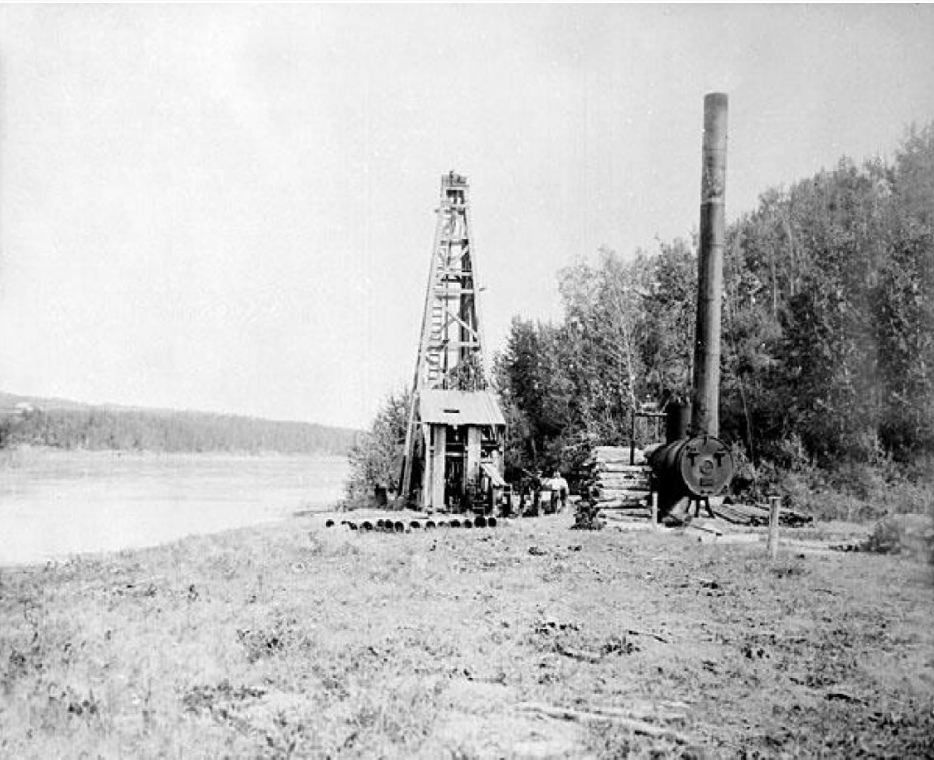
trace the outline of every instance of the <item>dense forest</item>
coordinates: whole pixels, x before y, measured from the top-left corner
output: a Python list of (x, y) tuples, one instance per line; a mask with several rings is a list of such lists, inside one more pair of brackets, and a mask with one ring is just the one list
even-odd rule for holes
[[(900, 483), (900, 498), (922, 502), (928, 497), (934, 440), (934, 123), (908, 130), (891, 162), (876, 159), (859, 166), (849, 159), (792, 186), (764, 191), (755, 209), (729, 224), (725, 249), (720, 437), (730, 444), (741, 467), (734, 487), (782, 492), (791, 502), (808, 502), (807, 495), (826, 490), (871, 499)], [(696, 240), (661, 241), (659, 254), (624, 255), (601, 249), (597, 262), (580, 261), (557, 273), (565, 314), (557, 325), (514, 317), (504, 350), (496, 357), (493, 378), (510, 428), (507, 467), (572, 470), (593, 444), (628, 444), (630, 412), (647, 401), (660, 403), (669, 398), (690, 399), (697, 278)], [(384, 433), (400, 428), (390, 420), (403, 397), (392, 395), (369, 436), (352, 454), (353, 483), (372, 475), (360, 466), (377, 449), (381, 463), (400, 443)], [(652, 432), (640, 429), (640, 440)]]
[(170, 452), (307, 453), (346, 454), (353, 442), (356, 431), (307, 423), (274, 421), (238, 416), (206, 413), (127, 409), (69, 404), (44, 409), (41, 403), (22, 405), (19, 410), (9, 412), (0, 417), (0, 448), (18, 445), (29, 445), (71, 449)]

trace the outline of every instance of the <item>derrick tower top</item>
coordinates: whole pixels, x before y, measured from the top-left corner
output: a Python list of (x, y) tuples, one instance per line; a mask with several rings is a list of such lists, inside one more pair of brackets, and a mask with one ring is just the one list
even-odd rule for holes
[(468, 186), (467, 178), (452, 171), (441, 177), (440, 202), (436, 212), (436, 228), (424, 309), (419, 353), (416, 364), (415, 391), (426, 388), (480, 390), (486, 386), (485, 348), (478, 300), (479, 286), (475, 254), (473, 249)]

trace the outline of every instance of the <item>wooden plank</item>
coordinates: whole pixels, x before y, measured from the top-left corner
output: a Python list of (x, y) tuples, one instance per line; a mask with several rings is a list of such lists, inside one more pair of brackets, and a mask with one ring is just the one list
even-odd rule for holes
[(644, 519), (651, 520), (651, 513), (649, 509), (636, 509), (614, 508), (601, 509), (600, 516), (615, 520)]
[(648, 508), (645, 500), (641, 500), (611, 499), (612, 500), (600, 501), (597, 502), (597, 507), (602, 510), (606, 509), (610, 510), (619, 509), (626, 510), (631, 509), (640, 510)]
[(646, 479), (651, 476), (651, 471), (641, 468), (634, 468), (630, 470), (616, 469), (598, 469), (592, 470), (592, 475), (595, 477), (631, 479)]
[(625, 498), (644, 499), (648, 497), (650, 489), (612, 489), (604, 488), (598, 489), (597, 498)]
[(437, 511), (443, 509), (447, 506), (444, 501), (445, 479), (445, 471), (447, 432), (445, 427), (441, 425), (433, 426), (434, 446), (434, 456), (431, 465), (431, 495), (430, 506)]
[(479, 427), (470, 425), (467, 429), (466, 466), (466, 478), (469, 494), (473, 488), (479, 488), (480, 475), (481, 441), (481, 430)]
[(712, 510), (716, 516), (736, 524), (742, 524), (747, 525), (753, 523), (753, 518), (749, 515), (734, 509), (732, 505), (721, 504), (719, 505), (711, 505)]
[(596, 479), (589, 482), (589, 485), (600, 488), (634, 490), (650, 490), (651, 485), (651, 481), (645, 480), (625, 479), (627, 480), (617, 479), (608, 480), (602, 479)]
[(599, 463), (594, 465), (590, 468), (590, 472), (603, 473), (642, 475), (648, 475), (652, 472), (650, 467), (639, 465), (622, 465), (610, 463)]
[(584, 722), (606, 722), (618, 724), (625, 730), (633, 733), (671, 740), (679, 744), (690, 744), (692, 739), (665, 726), (661, 726), (625, 716), (619, 711), (609, 711), (591, 712), (539, 703), (526, 702), (515, 705), (517, 710), (545, 716), (554, 719), (579, 721)]
[(596, 446), (593, 450), (594, 456), (597, 456), (611, 454), (625, 454), (627, 458), (631, 447), (625, 446)]
[(614, 477), (610, 478), (602, 477), (598, 477), (592, 481), (594, 485), (600, 486), (628, 488), (649, 489), (651, 480), (647, 478), (622, 478)]

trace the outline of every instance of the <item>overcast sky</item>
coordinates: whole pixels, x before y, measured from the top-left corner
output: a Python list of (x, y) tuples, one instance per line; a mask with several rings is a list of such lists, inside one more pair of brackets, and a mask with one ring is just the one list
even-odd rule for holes
[(489, 349), (500, 349), (512, 315), (548, 319), (559, 317), (556, 271), (605, 245), (627, 255), (692, 232), (698, 226), (703, 95), (714, 90), (730, 94), (727, 221), (754, 208), (759, 192), (833, 166), (839, 157), (892, 157), (908, 123), (934, 120), (934, 6), (723, 6), (525, 5), (395, 6), (21, 5), (0, 7), (0, 390), (96, 402), (211, 410), (352, 426), (366, 426), (385, 394), (411, 382), (441, 174), (453, 169), (468, 176)]

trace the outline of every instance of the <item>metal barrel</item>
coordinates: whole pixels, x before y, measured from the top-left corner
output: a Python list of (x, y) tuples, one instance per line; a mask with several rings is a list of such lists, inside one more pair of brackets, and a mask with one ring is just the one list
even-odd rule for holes
[(361, 530), (366, 531), (371, 531), (374, 527), (372, 523), (368, 521), (363, 521), (360, 526), (359, 526)]
[(448, 524), (450, 527), (455, 528), (459, 528), (460, 526), (460, 521), (457, 519), (452, 519)]
[(665, 504), (683, 496), (702, 498), (719, 494), (729, 483), (733, 474), (734, 462), (729, 448), (717, 438), (705, 435), (684, 439), (661, 447), (650, 456), (650, 465), (658, 483), (660, 499)]
[(436, 527), (436, 526), (435, 522), (431, 520), (427, 520), (425, 524), (425, 528), (428, 529), (432, 529)]
[(405, 532), (405, 526), (404, 522), (400, 521), (396, 521), (392, 526), (395, 532), (400, 533)]
[(417, 530), (422, 528), (420, 521), (414, 520), (412, 522), (411, 520), (409, 527), (414, 530)]
[(476, 528), (483, 528), (487, 527), (487, 519), (481, 515), (476, 518), (474, 522)]
[(487, 527), (493, 528), (497, 526), (497, 520), (496, 518), (491, 516), (491, 517), (487, 518)]

